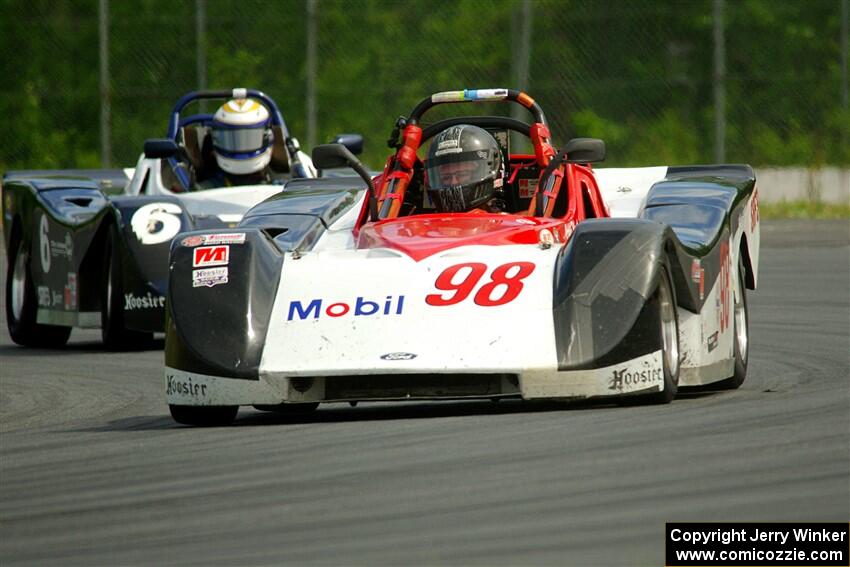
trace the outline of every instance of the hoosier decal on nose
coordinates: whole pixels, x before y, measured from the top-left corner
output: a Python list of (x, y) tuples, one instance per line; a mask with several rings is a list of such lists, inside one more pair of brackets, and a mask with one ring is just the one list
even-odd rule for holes
[(662, 368), (638, 369), (634, 369), (624, 368), (619, 370), (612, 370), (612, 376), (609, 381), (609, 390), (621, 391), (640, 386), (663, 382)]
[(207, 384), (201, 384), (193, 383), (191, 377), (187, 380), (183, 380), (170, 374), (166, 378), (166, 395), (177, 395), (179, 394), (191, 396), (194, 398), (202, 398), (206, 397)]

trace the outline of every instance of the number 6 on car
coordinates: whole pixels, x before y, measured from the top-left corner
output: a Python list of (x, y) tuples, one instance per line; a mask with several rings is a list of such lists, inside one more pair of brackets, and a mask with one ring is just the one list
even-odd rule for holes
[(182, 210), (179, 205), (163, 202), (147, 204), (141, 207), (134, 213), (131, 222), (131, 227), (141, 243), (147, 245), (158, 244), (169, 241), (180, 231), (181, 223), (179, 216)]

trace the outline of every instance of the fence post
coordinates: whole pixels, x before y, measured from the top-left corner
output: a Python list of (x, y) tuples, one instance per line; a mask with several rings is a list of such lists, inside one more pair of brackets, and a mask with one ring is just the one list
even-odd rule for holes
[(848, 44), (848, 18), (850, 18), (850, 0), (842, 0), (841, 38), (841, 65), (842, 87), (842, 105), (844, 110), (850, 109), (850, 103), (848, 93), (848, 51), (850, 51), (850, 47)]
[(109, 63), (108, 59), (109, 49), (109, 27), (108, 0), (99, 0), (99, 52), (100, 74), (99, 88), (100, 100), (100, 122), (101, 144), (101, 167), (106, 168), (111, 167), (111, 150), (110, 129), (111, 109), (109, 87)]
[(722, 163), (726, 162), (725, 153), (726, 109), (726, 99), (725, 84), (726, 74), (724, 24), (723, 16), (725, 0), (714, 0), (714, 15), (713, 20), (714, 42), (714, 92), (715, 114), (715, 163)]
[[(532, 0), (522, 0), (520, 26), (512, 25), (513, 32), (519, 34), (519, 38), (513, 38), (513, 44), (517, 46), (512, 63), (514, 85), (508, 86), (524, 92), (528, 89), (531, 48), (531, 38), (533, 26), (533, 13)], [(527, 118), (523, 113), (523, 109), (516, 105), (512, 105), (511, 110), (512, 117), (519, 120), (523, 120)], [(517, 143), (525, 143), (526, 139), (511, 131), (512, 142)]]
[[(196, 63), (197, 85), (197, 90), (205, 90), (207, 87), (207, 77), (206, 73), (207, 69), (206, 52), (206, 0), (196, 0), (195, 4), (196, 12)], [(202, 99), (199, 103), (199, 111), (202, 113), (206, 112), (206, 100)]]
[(317, 17), (316, 10), (318, 0), (307, 0), (307, 21), (306, 62), (306, 97), (307, 115), (306, 119), (307, 125), (307, 146), (312, 149), (316, 144), (317, 131), (316, 116), (316, 95), (315, 91), (316, 73), (316, 49)]

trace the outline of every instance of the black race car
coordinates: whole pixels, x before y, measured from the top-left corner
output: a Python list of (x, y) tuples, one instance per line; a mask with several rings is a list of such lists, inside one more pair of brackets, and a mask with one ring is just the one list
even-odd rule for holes
[[(104, 345), (115, 350), (148, 344), (153, 332), (164, 330), (164, 311), (170, 242), (178, 232), (200, 229), (220, 229), (235, 226), (249, 208), (282, 190), (282, 182), (291, 178), (312, 178), (317, 174), (309, 157), (299, 150), (297, 141), (291, 137), (281, 114), (272, 98), (252, 88), (188, 93), (177, 102), (170, 116), (167, 138), (148, 140), (135, 169), (92, 171), (77, 170), (8, 172), (3, 178), (3, 226), (8, 262), (5, 290), (8, 330), (14, 342), (27, 346), (53, 347), (65, 344), (73, 327), (101, 327)], [(202, 189), (195, 180), (209, 158), (211, 114), (183, 114), (188, 104), (205, 99), (244, 99), (250, 97), (268, 109), (272, 134), (271, 183)], [(356, 151), (363, 139), (351, 135), (345, 141)]]

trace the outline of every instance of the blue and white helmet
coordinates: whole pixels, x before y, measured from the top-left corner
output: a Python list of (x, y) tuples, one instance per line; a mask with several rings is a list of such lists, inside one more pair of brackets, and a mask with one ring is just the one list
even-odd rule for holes
[(212, 127), (213, 152), (220, 168), (227, 173), (235, 175), (245, 175), (260, 172), (269, 165), (271, 159), (273, 135), (270, 126), (270, 114), (263, 105), (252, 99), (233, 99), (222, 105), (214, 115)]

